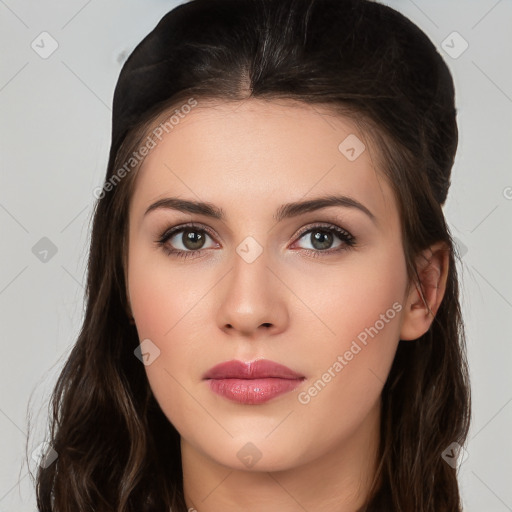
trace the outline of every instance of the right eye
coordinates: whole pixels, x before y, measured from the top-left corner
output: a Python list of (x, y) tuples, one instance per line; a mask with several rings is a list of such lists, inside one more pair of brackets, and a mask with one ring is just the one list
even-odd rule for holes
[[(204, 248), (206, 237), (212, 238), (208, 230), (195, 224), (187, 224), (174, 227), (170, 229), (166, 229), (157, 242), (169, 256), (174, 256), (186, 258), (201, 252)], [(169, 243), (175, 239), (172, 244)]]

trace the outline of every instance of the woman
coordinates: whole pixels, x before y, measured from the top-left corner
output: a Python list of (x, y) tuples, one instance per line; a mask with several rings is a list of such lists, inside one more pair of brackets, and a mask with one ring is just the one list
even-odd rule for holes
[(36, 475), (39, 511), (299, 511), (461, 511), (454, 459), (469, 429), (470, 398), (463, 326), (459, 303), (455, 248), (443, 214), (458, 139), (453, 84), (449, 70), (426, 35), (393, 9), (368, 0), (193, 0), (169, 12), (133, 52), (123, 67), (114, 95), (112, 142), (105, 184), (98, 189), (89, 260), (86, 314), (81, 332), (54, 390), (50, 444), (59, 457)]

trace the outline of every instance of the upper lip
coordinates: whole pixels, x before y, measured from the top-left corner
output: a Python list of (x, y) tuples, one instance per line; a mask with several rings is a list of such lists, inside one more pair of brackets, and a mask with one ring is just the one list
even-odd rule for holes
[(231, 360), (216, 365), (203, 375), (203, 379), (227, 379), (231, 378), (244, 379), (274, 378), (291, 379), (301, 379), (305, 377), (297, 373), (285, 366), (275, 362), (261, 359), (251, 362), (245, 362), (238, 360)]

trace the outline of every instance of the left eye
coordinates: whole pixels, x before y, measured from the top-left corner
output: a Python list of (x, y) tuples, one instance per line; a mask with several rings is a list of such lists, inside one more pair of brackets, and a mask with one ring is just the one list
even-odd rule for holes
[(331, 247), (336, 237), (340, 242), (335, 249), (336, 250), (344, 245), (351, 246), (354, 244), (354, 237), (346, 231), (340, 228), (332, 226), (328, 227), (318, 226), (317, 227), (311, 228), (301, 234), (299, 240), (309, 235), (309, 239), (311, 246), (304, 248), (310, 250), (312, 249), (321, 252), (331, 248)]

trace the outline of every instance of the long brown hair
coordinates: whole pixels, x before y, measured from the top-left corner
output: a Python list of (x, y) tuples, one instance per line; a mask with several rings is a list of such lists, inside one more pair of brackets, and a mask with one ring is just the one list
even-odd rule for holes
[(138, 512), (187, 511), (183, 493), (179, 434), (160, 409), (150, 389), (142, 363), (133, 355), (141, 340), (127, 315), (126, 272), (128, 208), (139, 163), (125, 167), (160, 120), (188, 102), (215, 99), (234, 101), (250, 98), (275, 99), (286, 98), (327, 107), (354, 120), (376, 151), (379, 166), (393, 188), (401, 218), (402, 240), (410, 282), (419, 284), (414, 261), (423, 249), (440, 240), (449, 247), (449, 270), (444, 298), (429, 330), (416, 341), (401, 341), (382, 393), (380, 461), (365, 511), (459, 512), (461, 507), (456, 471), (441, 455), (453, 442), (464, 446), (469, 427), (471, 406), (464, 331), (459, 300), (456, 248), (443, 215), (458, 138), (452, 76), (432, 43), (421, 30), (393, 9), (369, 0), (193, 0), (170, 11), (132, 53), (123, 68), (114, 95), (112, 143), (104, 186), (95, 207), (88, 264), (85, 317), (77, 340), (52, 392), (48, 441), (59, 456), (48, 468), (40, 467), (36, 477), (37, 504), (40, 512)]

